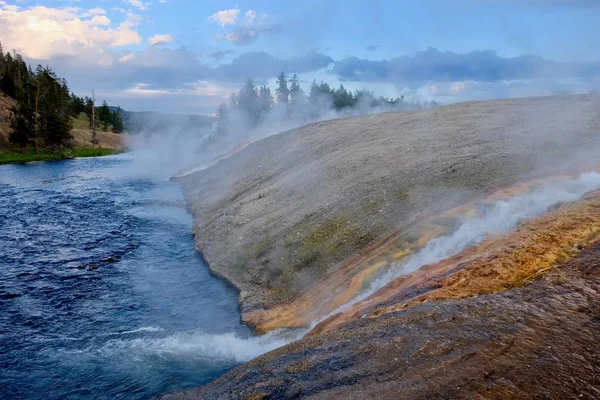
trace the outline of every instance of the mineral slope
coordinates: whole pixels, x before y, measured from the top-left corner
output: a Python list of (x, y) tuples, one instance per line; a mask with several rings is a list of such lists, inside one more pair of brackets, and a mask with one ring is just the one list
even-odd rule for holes
[(595, 192), (579, 203), (564, 205), (544, 217), (524, 223), (518, 231), (490, 239), (456, 256), (418, 272), (409, 282), (400, 280), (385, 288), (366, 304), (353, 310), (351, 318), (335, 318), (325, 322), (304, 339), (273, 351), (233, 370), (216, 381), (200, 389), (165, 395), (164, 399), (282, 399), (300, 398), (321, 399), (422, 399), (441, 398), (464, 399), (560, 399), (571, 398), (594, 399), (600, 396), (600, 195)]
[(423, 111), (397, 112), (320, 122), (258, 141), (210, 167), (181, 178), (188, 203), (194, 215), (196, 246), (204, 255), (213, 271), (239, 287), (243, 319), (262, 332), (284, 326), (300, 326), (347, 300), (389, 259), (400, 259), (453, 226), (453, 216), (435, 218), (461, 205), (483, 200), (496, 191), (523, 181), (580, 170), (598, 162), (597, 156), (600, 144), (600, 94), (462, 103)]

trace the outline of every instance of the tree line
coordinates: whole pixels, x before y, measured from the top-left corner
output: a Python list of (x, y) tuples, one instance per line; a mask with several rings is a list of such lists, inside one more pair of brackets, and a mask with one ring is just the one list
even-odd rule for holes
[(94, 108), (94, 103), (93, 99), (87, 96), (83, 97), (79, 97), (74, 94), (71, 94), (72, 113), (71, 113), (74, 118), (78, 117), (82, 113), (86, 114), (89, 121), (89, 127), (92, 128), (93, 124), (92, 122), (95, 121), (95, 126), (101, 128), (105, 131), (111, 131), (115, 133), (122, 133), (124, 129), (123, 114), (122, 108), (118, 107), (112, 111), (105, 100), (102, 105)]
[[(111, 112), (106, 102), (92, 112), (93, 100), (88, 97), (84, 98), (78, 97), (70, 92), (66, 80), (58, 77), (52, 69), (38, 65), (35, 70), (28, 66), (21, 55), (15, 52), (4, 52), (0, 42), (0, 90), (15, 100), (10, 123), (11, 131), (8, 138), (10, 142), (22, 147), (33, 145), (36, 150), (53, 149), (67, 145), (72, 137), (70, 132), (72, 128), (72, 118), (76, 118), (82, 112), (88, 116), (91, 124), (94, 120), (96, 125), (107, 130), (111, 129), (115, 132), (123, 132), (122, 112), (119, 108)], [(97, 115), (95, 120), (91, 119), (92, 114)]]
[(216, 113), (218, 120), (218, 133), (229, 133), (241, 126), (253, 128), (266, 121), (276, 111), (284, 118), (300, 122), (322, 119), (334, 110), (338, 116), (402, 109), (416, 109), (434, 107), (438, 105), (435, 101), (422, 103), (405, 101), (404, 96), (396, 98), (376, 97), (371, 91), (365, 90), (349, 91), (341, 84), (337, 89), (331, 88), (327, 82), (313, 80), (307, 95), (301, 87), (296, 73), (289, 80), (283, 71), (277, 78), (275, 93), (265, 85), (257, 87), (250, 77), (239, 91), (231, 94), (228, 102), (220, 104)]

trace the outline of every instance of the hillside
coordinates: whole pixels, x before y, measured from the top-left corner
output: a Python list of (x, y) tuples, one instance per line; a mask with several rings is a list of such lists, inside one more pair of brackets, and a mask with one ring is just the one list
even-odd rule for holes
[[(600, 171), (600, 95), (582, 95), (463, 103), (420, 112), (399, 112), (317, 123), (256, 142), (211, 167), (182, 178), (187, 200), (194, 214), (196, 244), (214, 271), (239, 287), (243, 319), (261, 333), (282, 328), (295, 328), (298, 340), (240, 366), (204, 388), (165, 395), (163, 399), (240, 398), (388, 399), (469, 398), (598, 398), (600, 349), (598, 345), (600, 238), (600, 174), (591, 171)], [(379, 276), (387, 279), (356, 300)], [(287, 331), (265, 336), (266, 340), (294, 335)], [(481, 237), (484, 222), (492, 234)], [(401, 265), (400, 274), (390, 275)]]
[(0, 91), (0, 149), (7, 145), (8, 135), (10, 131), (9, 123), (10, 119), (10, 110), (14, 105), (14, 100), (10, 98)]
[[(320, 279), (333, 279), (340, 290), (366, 266), (357, 256), (411, 226), (425, 217), (488, 194), (493, 190), (525, 179), (557, 173), (596, 161), (595, 150), (600, 148), (600, 95), (518, 99), (463, 103), (421, 111), (396, 112), (315, 123), (253, 143), (242, 151), (208, 169), (191, 174), (182, 179), (187, 199), (195, 218), (196, 244), (216, 273), (223, 276), (241, 290), (240, 299), (244, 319), (261, 330), (301, 324), (306, 320), (294, 321), (298, 314), (310, 313), (318, 302), (301, 297)], [(330, 275), (342, 267), (352, 272), (342, 276)], [(299, 302), (280, 308), (274, 306), (300, 298)]]
[[(9, 125), (10, 121), (11, 109), (15, 103), (13, 99), (0, 92), (0, 149), (8, 149), (12, 146), (8, 142), (8, 136), (11, 130)], [(92, 147), (92, 131), (89, 127), (89, 121), (84, 115), (72, 120), (73, 126), (71, 133), (76, 143), (76, 147), (87, 148)], [(97, 131), (97, 138), (99, 142), (98, 147), (118, 150), (123, 149), (126, 145), (126, 137), (121, 134), (117, 134), (110, 132)]]

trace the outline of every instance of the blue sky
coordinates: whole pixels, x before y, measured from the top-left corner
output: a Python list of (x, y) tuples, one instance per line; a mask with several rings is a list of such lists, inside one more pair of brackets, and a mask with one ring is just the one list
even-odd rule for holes
[(249, 76), (273, 86), (275, 75), (283, 69), (290, 73), (297, 72), (306, 89), (314, 78), (354, 89), (366, 88), (387, 96), (403, 95), (414, 99), (450, 102), (475, 99), (587, 91), (600, 88), (600, 0), (545, 0), (365, 1), (339, 0), (290, 2), (262, 0), (228, 2), (212, 0), (81, 0), (25, 1), (0, 0), (0, 37), (5, 49), (17, 49), (32, 63), (48, 64), (67, 79), (75, 93), (85, 95), (93, 90), (112, 104), (119, 104), (126, 109), (208, 114)]

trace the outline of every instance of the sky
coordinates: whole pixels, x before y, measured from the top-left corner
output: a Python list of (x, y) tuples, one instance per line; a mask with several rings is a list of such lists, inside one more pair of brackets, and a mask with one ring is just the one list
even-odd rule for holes
[(17, 50), (32, 64), (48, 65), (68, 81), (70, 87), (78, 96), (90, 95), (93, 89), (97, 97), (132, 111), (156, 111), (180, 113), (210, 114), (251, 76), (257, 84), (266, 84), (274, 88), (276, 76), (283, 71), (290, 75), (297, 72), (303, 87), (307, 92), (313, 79), (325, 81), (336, 87), (342, 84), (351, 90), (366, 89), (388, 97), (406, 96), (410, 100), (451, 102), (505, 97), (587, 92), (600, 89), (600, 0), (456, 0), (450, 1), (352, 0), (304, 1), (142, 0), (0, 0), (0, 40), (5, 50)]

